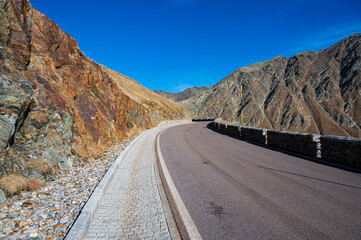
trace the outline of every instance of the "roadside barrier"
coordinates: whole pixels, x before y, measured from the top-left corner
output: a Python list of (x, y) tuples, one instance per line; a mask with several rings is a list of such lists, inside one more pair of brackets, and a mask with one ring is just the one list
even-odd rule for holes
[(215, 120), (212, 125), (217, 130), (224, 133), (247, 140), (275, 148), (281, 149), (298, 154), (322, 160), (328, 162), (342, 165), (354, 168), (361, 169), (361, 139), (357, 138), (351, 138), (335, 136), (323, 136), (315, 134), (306, 134), (294, 132), (290, 132), (248, 127), (225, 124)]
[(206, 121), (213, 121), (216, 119), (212, 118), (214, 119), (192, 119), (193, 122)]

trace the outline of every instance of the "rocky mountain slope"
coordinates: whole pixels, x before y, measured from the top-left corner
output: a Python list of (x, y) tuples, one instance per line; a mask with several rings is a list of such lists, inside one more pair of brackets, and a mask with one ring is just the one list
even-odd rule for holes
[[(361, 137), (361, 34), (355, 34), (326, 49), (318, 52), (309, 51), (295, 55), (289, 59), (284, 57), (277, 57), (268, 61), (251, 65), (237, 70), (215, 85), (196, 96), (179, 103), (194, 117), (210, 117), (219, 116), (228, 121), (241, 122), (241, 109), (244, 113), (244, 124), (248, 126), (260, 127), (281, 130), (344, 136)], [(243, 85), (243, 98), (241, 98), (240, 89)]]
[(162, 120), (166, 119), (170, 119), (181, 118), (184, 114), (184, 110), (177, 104), (172, 101), (169, 101), (166, 97), (161, 97), (153, 91), (147, 89), (143, 86), (134, 80), (115, 71), (109, 69), (102, 65), (102, 70), (114, 79), (120, 89), (128, 96), (133, 100), (138, 103), (143, 105), (151, 119), (155, 124)]
[(179, 102), (190, 98), (199, 94), (204, 91), (208, 89), (208, 87), (204, 86), (202, 87), (198, 87), (188, 88), (182, 92), (178, 93), (172, 93), (161, 90), (155, 90), (153, 91), (160, 95), (161, 95), (175, 102)]
[(183, 108), (145, 88), (133, 80), (106, 68), (87, 58), (79, 49), (77, 42), (46, 16), (34, 9), (27, 0), (0, 0), (0, 177), (12, 172), (17, 172), (27, 176), (37, 171), (37, 166), (45, 166), (51, 169), (58, 169), (67, 170), (76, 158), (83, 158), (100, 154), (110, 144), (116, 142), (137, 131), (152, 127), (153, 123), (163, 119), (174, 119), (183, 117)]

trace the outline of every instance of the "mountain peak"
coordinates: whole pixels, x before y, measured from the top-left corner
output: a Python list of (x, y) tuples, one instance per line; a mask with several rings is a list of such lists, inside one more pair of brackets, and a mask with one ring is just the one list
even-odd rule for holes
[[(250, 65), (237, 70), (209, 89), (192, 98), (181, 103), (191, 116), (198, 118), (210, 118), (216, 116), (229, 121), (241, 122), (241, 111), (243, 111), (244, 123), (249, 126), (317, 134), (361, 137), (361, 34), (353, 34), (325, 50), (317, 52), (309, 51), (297, 54), (289, 59), (284, 57), (277, 57), (268, 61)], [(241, 85), (243, 86), (243, 94), (240, 93)]]

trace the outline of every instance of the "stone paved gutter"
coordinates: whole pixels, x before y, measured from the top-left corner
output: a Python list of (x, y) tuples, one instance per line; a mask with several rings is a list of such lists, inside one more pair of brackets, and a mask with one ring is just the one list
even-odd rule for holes
[(32, 192), (24, 192), (9, 199), (0, 207), (0, 239), (30, 239), (34, 240), (37, 239), (63, 239), (69, 229), (94, 190), (109, 168), (113, 164), (120, 152), (122, 152), (129, 143), (129, 139), (121, 142), (109, 147), (104, 155), (96, 159), (89, 159), (85, 162), (78, 162), (71, 168), (70, 172), (56, 175), (52, 181), (46, 182), (46, 186), (40, 190)]
[(138, 136), (123, 152), (109, 170), (102, 180), (85, 206), (66, 238), (70, 240), (79, 239), (180, 239), (179, 234), (169, 208), (164, 192), (163, 188), (160, 184), (158, 172), (156, 165), (155, 146), (155, 140), (158, 133), (165, 128), (171, 126), (185, 123), (185, 121), (164, 121), (157, 127), (147, 131)]

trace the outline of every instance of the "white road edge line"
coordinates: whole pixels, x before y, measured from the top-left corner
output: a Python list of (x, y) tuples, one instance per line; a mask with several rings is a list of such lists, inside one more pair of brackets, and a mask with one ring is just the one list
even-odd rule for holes
[(159, 139), (161, 134), (165, 129), (158, 134), (156, 141), (156, 146), (158, 154), (159, 160), (163, 174), (168, 186), (170, 193), (171, 194), (174, 201), (176, 207), (178, 211), (179, 215), (183, 222), (183, 224), (188, 235), (191, 240), (202, 240), (202, 238), (188, 211), (183, 202), (178, 192), (174, 183), (166, 166), (161, 150), (159, 142)]

